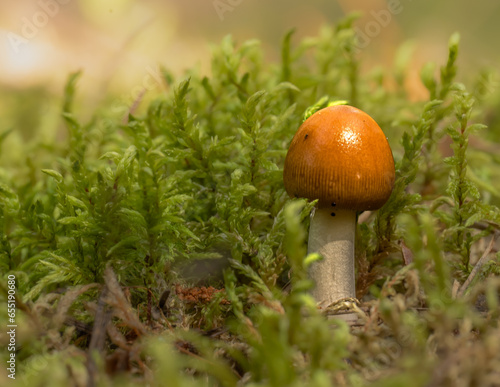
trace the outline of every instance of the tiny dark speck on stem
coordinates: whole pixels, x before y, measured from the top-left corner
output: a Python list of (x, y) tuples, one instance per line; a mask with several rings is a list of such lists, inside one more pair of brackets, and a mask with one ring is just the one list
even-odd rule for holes
[(331, 216), (335, 216), (336, 215), (333, 211), (331, 214)]
[(334, 203), (333, 201), (331, 204), (332, 207), (335, 207), (336, 205), (335, 201)]

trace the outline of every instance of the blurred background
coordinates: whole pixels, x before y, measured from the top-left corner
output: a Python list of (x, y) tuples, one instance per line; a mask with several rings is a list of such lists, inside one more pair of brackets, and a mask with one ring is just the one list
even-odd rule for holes
[[(49, 106), (52, 99), (60, 97), (68, 73), (83, 69), (83, 75), (79, 83), (79, 97), (88, 111), (97, 108), (106, 96), (115, 95), (128, 100), (145, 88), (149, 95), (162, 91), (156, 80), (159, 63), (179, 76), (184, 69), (196, 66), (203, 72), (209, 72), (210, 43), (216, 44), (229, 33), (239, 42), (255, 38), (261, 41), (268, 59), (279, 60), (280, 46), (284, 34), (292, 28), (296, 29), (294, 40), (316, 35), (323, 24), (336, 22), (355, 10), (363, 13), (356, 23), (365, 66), (384, 66), (393, 63), (395, 48), (409, 40), (414, 41), (413, 70), (417, 78), (422, 64), (430, 60), (442, 65), (446, 60), (448, 39), (455, 30), (461, 33), (461, 50), (459, 61), (461, 71), (478, 70), (486, 66), (497, 67), (500, 57), (497, 40), (500, 35), (500, 2), (485, 0), (468, 1), (398, 0), (311, 0), (307, 2), (295, 0), (97, 0), (25, 0), (0, 2), (0, 118), (0, 131), (19, 122), (13, 122), (11, 111), (21, 105), (24, 110), (40, 113)], [(30, 119), (41, 114), (17, 116), (24, 128), (31, 126)]]

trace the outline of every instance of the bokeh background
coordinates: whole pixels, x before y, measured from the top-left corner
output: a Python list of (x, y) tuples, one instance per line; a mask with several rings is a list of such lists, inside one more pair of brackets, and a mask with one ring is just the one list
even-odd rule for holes
[[(388, 66), (394, 59), (395, 50), (404, 42), (413, 41), (414, 51), (410, 76), (417, 78), (422, 64), (428, 61), (445, 63), (449, 36), (457, 30), (462, 36), (459, 68), (465, 73), (485, 67), (498, 67), (500, 60), (498, 41), (500, 34), (500, 2), (488, 0), (465, 1), (397, 0), (249, 0), (31, 0), (14, 1), (0, 1), (0, 132), (10, 127), (20, 128), (26, 138), (53, 103), (62, 93), (64, 82), (71, 71), (84, 70), (79, 85), (79, 108), (89, 113), (98, 108), (110, 96), (132, 100), (148, 76), (149, 82), (159, 63), (180, 76), (186, 68), (197, 66), (202, 73), (210, 70), (210, 44), (216, 44), (229, 33), (239, 42), (249, 39), (259, 39), (269, 59), (279, 60), (280, 45), (284, 34), (292, 28), (296, 29), (295, 40), (316, 35), (321, 25), (337, 22), (351, 12), (360, 11), (362, 16), (356, 22), (360, 37), (364, 41), (363, 66)], [(146, 89), (148, 98), (162, 91), (159, 83), (153, 83)]]

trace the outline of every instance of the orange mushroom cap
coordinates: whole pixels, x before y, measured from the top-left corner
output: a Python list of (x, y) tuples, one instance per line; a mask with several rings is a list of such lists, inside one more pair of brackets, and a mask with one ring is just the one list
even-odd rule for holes
[(304, 197), (312, 200), (319, 199), (318, 207), (330, 206), (340, 209), (346, 209), (358, 211), (378, 209), (387, 201), (393, 189), (395, 178), (395, 168), (391, 149), (383, 132), (376, 122), (366, 113), (354, 107), (345, 105), (338, 105), (321, 109), (312, 115), (300, 126), (291, 143), (285, 161), (283, 178), (286, 191), (292, 197)]

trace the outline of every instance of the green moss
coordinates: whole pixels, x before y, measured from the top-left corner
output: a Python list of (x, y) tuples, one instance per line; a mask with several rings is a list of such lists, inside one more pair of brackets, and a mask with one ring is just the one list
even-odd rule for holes
[[(474, 78), (457, 81), (458, 33), (451, 36), (447, 59), (437, 75), (435, 64), (424, 65), (420, 76), (429, 98), (415, 102), (405, 86), (406, 67), (411, 63), (411, 47), (403, 45), (392, 68), (361, 71), (364, 54), (357, 49), (352, 16), (335, 26), (324, 26), (317, 37), (296, 43), (292, 30), (284, 36), (280, 63), (267, 63), (257, 40), (236, 44), (230, 36), (213, 48), (211, 74), (203, 75), (192, 69), (180, 80), (162, 68), (166, 92), (135, 113), (120, 118), (114, 105), (105, 106), (85, 123), (77, 112), (75, 96), (81, 73), (70, 74), (61, 103), (61, 127), (47, 120), (31, 140), (24, 141), (21, 106), (8, 121), (20, 126), (0, 132), (0, 236), (1, 298), (7, 300), (6, 275), (17, 277), (19, 331), (37, 333), (17, 351), (19, 383), (62, 385), (95, 382), (104, 385), (223, 385), (281, 386), (396, 385), (411, 381), (412, 385), (488, 385), (500, 364), (500, 333), (498, 324), (499, 256), (472, 270), (491, 239), (496, 238), (500, 225), (497, 140), (499, 96), (493, 71), (484, 69)], [(315, 204), (287, 197), (282, 181), (282, 168), (288, 145), (304, 117), (331, 103), (348, 103), (364, 110), (377, 120), (392, 145), (396, 166), (396, 184), (390, 200), (376, 213), (362, 215), (356, 245), (360, 327), (322, 316), (308, 292), (313, 285), (307, 276), (307, 267), (320, 256), (306, 254), (308, 218)], [(198, 263), (222, 269), (203, 284), (226, 288), (208, 303), (189, 304), (176, 293), (176, 288), (192, 285), (182, 269)], [(30, 121), (37, 126), (41, 113), (34, 111)], [(1, 321), (7, 321), (6, 307), (1, 308)], [(2, 359), (9, 354), (3, 344)]]

